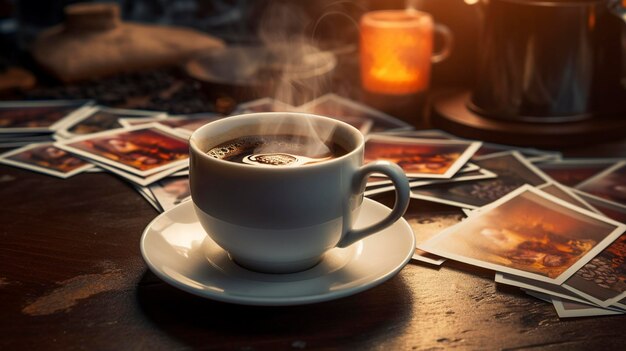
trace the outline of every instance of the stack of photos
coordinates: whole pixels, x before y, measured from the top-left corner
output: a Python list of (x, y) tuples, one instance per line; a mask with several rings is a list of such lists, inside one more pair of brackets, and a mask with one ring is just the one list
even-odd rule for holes
[(4, 153), (0, 158), (0, 163), (19, 167), (62, 178), (67, 178), (93, 168), (94, 165), (63, 150), (53, 145), (52, 141), (47, 143), (35, 143)]
[(579, 159), (563, 159), (546, 162), (537, 163), (536, 166), (546, 174), (556, 181), (569, 187), (575, 187), (593, 176), (598, 174), (622, 160), (618, 159), (607, 159), (603, 158), (589, 159)]
[(615, 205), (626, 209), (626, 161), (621, 161), (575, 186), (575, 188), (589, 194), (605, 200)]
[[(526, 290), (549, 295), (558, 312), (557, 302), (563, 300), (590, 305), (604, 314), (604, 310), (619, 311), (619, 306), (613, 305), (626, 297), (626, 270), (623, 262), (626, 257), (626, 225), (577, 205), (589, 206), (564, 188), (549, 186), (542, 187), (563, 195), (562, 199), (527, 183), (494, 202), (470, 212), (467, 219), (446, 229), (418, 245), (419, 249), (432, 254), (496, 271), (496, 282), (520, 287)], [(593, 315), (586, 308), (583, 314), (577, 312), (576, 316)], [(560, 316), (575, 316), (569, 312)]]
[[(475, 152), (474, 157), (478, 158), (481, 156), (504, 152), (516, 151), (522, 155), (527, 160), (534, 163), (539, 162), (543, 162), (558, 161), (562, 158), (560, 152), (542, 150), (531, 148), (524, 148), (492, 143), (482, 142), (480, 149)], [(398, 136), (417, 138), (452, 140), (466, 140), (455, 136), (444, 131), (435, 129), (426, 130), (392, 131), (389, 133)]]
[(90, 108), (93, 102), (84, 100), (51, 100), (47, 101), (14, 101), (0, 102), (0, 148), (13, 148), (49, 141), (53, 141), (53, 134), (63, 127), (74, 117), (83, 113)]
[[(0, 155), (0, 163), (65, 179), (81, 173), (108, 172), (130, 182), (139, 194), (158, 211), (162, 212), (190, 199), (188, 173), (188, 139), (195, 130), (206, 124), (226, 116), (210, 112), (172, 116), (164, 112), (114, 108), (95, 105), (90, 101), (57, 101), (20, 102), (0, 102), (0, 147), (14, 148)], [(327, 116), (349, 122), (364, 134), (369, 133), (375, 125), (379, 131), (398, 131), (410, 129), (408, 124), (364, 105), (332, 94), (328, 94), (298, 107), (268, 97), (243, 103), (236, 108), (236, 114), (263, 112), (310, 112), (313, 108), (319, 113), (328, 112)], [(459, 172), (469, 176), (479, 167), (466, 165)]]
[(119, 123), (124, 127), (128, 128), (134, 126), (152, 123), (158, 123), (171, 128), (182, 134), (184, 134), (190, 137), (195, 130), (206, 124), (224, 117), (214, 113), (197, 113), (199, 114), (181, 115), (169, 116), (166, 118), (155, 117), (135, 118), (120, 118)]
[(96, 106), (82, 111), (72, 116), (56, 133), (57, 139), (70, 139), (74, 137), (115, 129), (123, 127), (118, 120), (122, 118), (142, 118), (151, 117), (161, 119), (167, 118), (167, 114), (161, 112), (110, 108), (102, 106)]
[(96, 165), (120, 176), (138, 185), (146, 186), (171, 174), (188, 167), (188, 140), (186, 135), (179, 134), (171, 128), (156, 123), (127, 128), (123, 128), (90, 134), (55, 143), (56, 147), (83, 158)]
[(148, 186), (143, 186), (134, 184), (135, 188), (143, 198), (159, 212), (163, 212), (168, 210), (183, 202), (187, 201), (191, 199), (189, 183), (188, 170), (183, 170), (175, 173), (153, 183)]
[[(405, 215), (415, 234), (417, 245), (413, 260), (439, 266), (449, 259), (494, 270), (496, 283), (516, 286), (536, 297), (550, 302), (560, 317), (600, 316), (626, 313), (626, 188), (626, 159), (563, 159), (559, 152), (484, 143), (468, 157), (461, 158), (465, 164), (449, 179), (433, 179), (422, 173), (418, 179), (408, 170), (424, 168), (407, 166), (416, 159), (411, 151), (413, 147), (388, 146), (385, 152), (366, 149), (366, 160), (384, 159), (400, 164), (410, 178), (412, 201)], [(393, 131), (367, 135), (372, 146), (380, 147), (387, 142), (402, 143), (409, 139), (422, 144), (430, 140), (432, 146), (443, 141), (470, 142), (439, 130)], [(394, 190), (383, 176), (374, 176), (367, 183), (366, 196)], [(425, 201), (438, 203), (441, 209), (427, 218), (418, 211)], [(442, 169), (444, 157), (427, 170)], [(430, 157), (432, 153), (420, 151), (420, 158)], [(483, 171), (483, 179), (472, 177)]]
[[(365, 163), (377, 160), (384, 160), (396, 163), (402, 168), (409, 179), (412, 189), (416, 189), (424, 186), (446, 184), (472, 180), (493, 178), (497, 175), (486, 169), (482, 169), (478, 166), (468, 162), (481, 145), (480, 142), (457, 140), (424, 139), (401, 137), (383, 133), (368, 135), (365, 144)], [(389, 180), (380, 175), (375, 175), (368, 180), (365, 194), (368, 196), (392, 190), (394, 189)]]
[[(413, 260), (432, 265), (441, 265), (449, 259), (495, 271), (495, 282), (519, 287), (528, 294), (551, 303), (560, 317), (600, 316), (626, 313), (626, 163), (626, 159), (565, 159), (557, 152), (487, 143), (459, 138), (439, 130), (414, 130), (406, 123), (362, 104), (333, 94), (328, 94), (300, 106), (292, 106), (269, 97), (238, 105), (237, 113), (268, 112), (296, 112), (320, 114), (350, 123), (365, 136), (365, 162), (384, 160), (398, 164), (405, 171), (411, 186), (411, 201), (405, 217), (413, 229), (417, 244)], [(171, 116), (163, 112), (120, 109), (94, 105), (88, 101), (61, 101), (0, 102), (0, 147), (12, 149), (0, 155), (0, 163), (62, 178), (68, 178), (84, 172), (109, 172), (131, 183), (138, 193), (159, 212), (166, 211), (190, 199), (188, 171), (188, 139), (194, 130), (223, 116), (209, 112), (191, 115)], [(383, 174), (373, 174), (364, 186), (365, 196), (372, 196), (394, 191), (394, 186)], [(438, 210), (425, 214), (420, 210), (426, 201)]]

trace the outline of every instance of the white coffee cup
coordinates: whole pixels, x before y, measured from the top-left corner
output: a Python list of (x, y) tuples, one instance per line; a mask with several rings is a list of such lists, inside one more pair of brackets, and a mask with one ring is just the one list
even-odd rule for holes
[[(190, 182), (192, 198), (197, 217), (210, 238), (227, 251), (233, 260), (242, 266), (252, 270), (271, 273), (285, 273), (299, 271), (312, 267), (321, 260), (324, 253), (335, 247), (345, 247), (385, 228), (397, 221), (405, 212), (410, 199), (408, 181), (400, 166), (386, 161), (377, 161), (363, 165), (364, 153), (364, 138), (357, 129), (341, 121), (316, 115), (296, 113), (254, 113), (229, 117), (212, 122), (196, 130), (190, 138)], [(207, 155), (210, 149), (228, 141), (245, 136), (293, 134), (310, 136), (319, 133), (328, 135), (348, 152), (344, 155), (321, 162), (292, 167), (278, 166), (258, 166), (228, 161)], [(391, 179), (396, 187), (396, 202), (388, 217), (368, 227), (356, 230), (352, 228), (361, 206), (367, 177), (373, 173), (383, 173)]]

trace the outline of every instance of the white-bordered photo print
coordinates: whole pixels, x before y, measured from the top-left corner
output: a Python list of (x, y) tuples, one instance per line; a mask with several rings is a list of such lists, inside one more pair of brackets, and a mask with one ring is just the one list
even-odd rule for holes
[(0, 155), (0, 163), (34, 171), (62, 178), (68, 178), (94, 167), (92, 164), (81, 159), (64, 150), (57, 148), (51, 143), (36, 143), (10, 151)]
[(524, 185), (500, 199), (486, 206), (463, 221), (418, 246), (422, 250), (447, 258), (501, 272), (560, 285), (622, 234), (626, 226), (603, 216), (577, 207), (531, 186)]
[(608, 307), (626, 297), (626, 234), (622, 234), (621, 236), (568, 279), (564, 282), (563, 287), (591, 302), (603, 307)]
[(555, 182), (552, 182), (537, 186), (537, 188), (558, 198), (562, 200), (570, 203), (577, 206), (591, 211), (596, 213), (603, 214), (591, 205), (572, 190), (567, 187)]
[(39, 101), (6, 101), (0, 102), (0, 134), (31, 133), (52, 133), (63, 126), (67, 120), (88, 110), (93, 103), (91, 100), (41, 100)]
[(410, 197), (418, 199), (441, 203), (464, 208), (475, 209), (490, 203), (504, 196), (510, 192), (525, 184), (536, 186), (552, 182), (551, 178), (546, 175), (516, 151), (486, 156), (475, 162), (481, 167), (497, 174), (497, 178), (463, 182), (458, 182), (429, 185), (413, 188)]
[(156, 123), (128, 128), (124, 128), (92, 134), (55, 143), (55, 146), (80, 156), (142, 177), (146, 177), (163, 171), (179, 165), (188, 164), (188, 141), (186, 136), (179, 134), (169, 128)]
[(408, 177), (448, 179), (454, 176), (468, 161), (480, 146), (481, 142), (473, 142), (441, 140), (406, 138), (377, 134), (371, 134), (366, 138), (364, 159), (366, 163), (377, 160), (386, 160), (398, 164), (404, 171)]
[(143, 125), (151, 123), (158, 123), (171, 128), (183, 134), (190, 135), (197, 129), (206, 124), (217, 120), (223, 118), (223, 116), (212, 113), (201, 113), (201, 114), (169, 116), (165, 118), (157, 117), (133, 118), (121, 118), (118, 120), (121, 125), (126, 128), (134, 126)]
[(573, 301), (570, 301), (556, 297), (552, 297), (552, 302), (559, 317), (562, 318), (581, 317), (602, 316), (626, 314), (626, 312), (618, 309), (597, 307), (590, 304), (581, 303)]
[(184, 169), (188, 168), (188, 163), (184, 163), (168, 168), (157, 173), (152, 174), (144, 177), (136, 175), (102, 163), (96, 161), (92, 161), (95, 165), (103, 169), (121, 177), (124, 179), (141, 186), (147, 187), (155, 182), (172, 175)]
[(150, 117), (160, 119), (167, 118), (167, 113), (157, 111), (137, 110), (113, 108), (102, 106), (94, 106), (87, 110), (83, 110), (80, 114), (76, 114), (69, 118), (57, 132), (60, 137), (67, 139), (94, 133), (121, 128), (122, 126), (119, 122), (119, 118), (143, 118)]
[(545, 282), (538, 281), (528, 278), (496, 272), (494, 281), (497, 283), (518, 287), (522, 289), (549, 295), (583, 303), (588, 303), (588, 302), (570, 291), (559, 285), (552, 284)]
[[(485, 169), (479, 169), (479, 170), (462, 173), (461, 172), (449, 179), (427, 179), (429, 180), (421, 179), (409, 179), (409, 185), (411, 188), (415, 188), (423, 186), (453, 182), (458, 182), (475, 180), (496, 178), (497, 175)], [(366, 190), (364, 195), (368, 196), (388, 191), (393, 191), (395, 188), (387, 178), (379, 177), (374, 179), (374, 183), (372, 184), (368, 181)]]
[(570, 187), (573, 187), (594, 176), (604, 170), (615, 164), (619, 160), (615, 159), (599, 158), (600, 159), (579, 158), (572, 158), (570, 159), (562, 159), (554, 161), (544, 162), (536, 164), (539, 169), (557, 182)]
[(619, 162), (598, 174), (577, 185), (576, 188), (580, 190), (601, 198), (605, 200), (626, 208), (626, 159), (625, 161)]
[(174, 177), (170, 176), (151, 184), (149, 188), (154, 195), (161, 207), (166, 211), (183, 202), (190, 200), (191, 196), (188, 176), (184, 176)]

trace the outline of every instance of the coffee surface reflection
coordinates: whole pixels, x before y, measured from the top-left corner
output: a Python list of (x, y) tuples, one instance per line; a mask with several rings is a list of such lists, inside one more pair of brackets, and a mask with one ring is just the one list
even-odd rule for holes
[(210, 149), (207, 153), (211, 157), (237, 163), (261, 166), (290, 167), (325, 161), (345, 155), (347, 151), (340, 145), (334, 142), (323, 142), (317, 139), (305, 136), (286, 134), (282, 135), (256, 135), (237, 138), (218, 145)]

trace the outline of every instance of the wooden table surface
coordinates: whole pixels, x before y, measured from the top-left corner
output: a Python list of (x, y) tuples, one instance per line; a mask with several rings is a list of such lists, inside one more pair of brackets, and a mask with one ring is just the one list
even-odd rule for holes
[[(559, 319), (551, 305), (528, 296), (517, 289), (493, 283), (494, 272), (448, 261), (440, 268), (412, 262), (390, 280), (365, 292), (328, 302), (294, 307), (253, 307), (216, 302), (183, 292), (165, 283), (149, 271), (140, 254), (139, 243), (142, 230), (158, 214), (129, 184), (110, 174), (83, 174), (64, 180), (6, 166), (0, 168), (0, 350), (67, 350), (186, 349), (190, 348), (238, 350), (315, 349), (389, 350), (486, 349), (623, 349), (626, 342), (626, 315), (606, 317)], [(584, 146), (564, 151), (566, 156), (626, 156), (626, 140), (607, 144)], [(459, 209), (415, 200), (407, 214), (420, 217), (426, 225), (430, 216), (459, 216)], [(390, 197), (374, 198), (389, 205)]]

